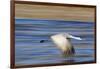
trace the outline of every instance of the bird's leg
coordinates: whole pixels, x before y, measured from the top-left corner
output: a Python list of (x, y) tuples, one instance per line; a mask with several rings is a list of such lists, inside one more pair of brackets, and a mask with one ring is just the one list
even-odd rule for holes
[(74, 55), (75, 53), (74, 47), (72, 45), (72, 47), (62, 52), (63, 53), (63, 57), (69, 57)]
[(72, 49), (71, 47), (72, 54), (75, 54), (75, 50), (73, 46), (72, 45)]

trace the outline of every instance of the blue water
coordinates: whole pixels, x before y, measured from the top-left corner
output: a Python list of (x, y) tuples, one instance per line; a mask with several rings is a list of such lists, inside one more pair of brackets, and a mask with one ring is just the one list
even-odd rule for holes
[[(70, 21), (53, 20), (52, 20), (32, 19), (15, 19), (15, 63), (16, 65), (20, 65), (41, 64), (45, 64), (58, 63), (62, 63), (63, 60), (69, 60), (71, 63), (80, 62), (93, 61), (94, 59), (94, 28), (94, 23), (92, 22), (86, 22)], [(72, 43), (75, 49), (76, 54), (75, 55), (71, 57), (63, 58), (61, 53), (58, 48), (54, 45), (50, 38), (50, 36), (58, 33), (62, 33), (65, 32), (71, 34), (75, 36), (81, 37), (84, 40), (79, 41), (72, 39), (71, 40)], [(40, 40), (47, 40), (46, 42), (42, 43), (40, 43)], [(71, 61), (72, 60), (74, 61)]]

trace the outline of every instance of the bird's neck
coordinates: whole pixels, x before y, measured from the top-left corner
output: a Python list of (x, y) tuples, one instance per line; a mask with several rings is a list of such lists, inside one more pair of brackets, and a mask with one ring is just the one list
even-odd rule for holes
[(71, 39), (67, 39), (68, 42), (71, 43)]
[(72, 46), (71, 39), (68, 39), (67, 42), (68, 45), (66, 46)]

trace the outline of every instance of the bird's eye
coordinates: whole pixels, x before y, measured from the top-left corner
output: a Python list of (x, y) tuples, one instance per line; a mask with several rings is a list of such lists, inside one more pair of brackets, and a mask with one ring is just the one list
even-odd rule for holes
[(67, 38), (65, 39), (69, 39), (71, 38)]

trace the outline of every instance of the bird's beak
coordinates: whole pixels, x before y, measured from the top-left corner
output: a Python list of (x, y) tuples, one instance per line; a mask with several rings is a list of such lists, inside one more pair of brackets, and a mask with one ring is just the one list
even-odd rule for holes
[(76, 37), (71, 35), (68, 37), (78, 40), (83, 40), (79, 37)]

